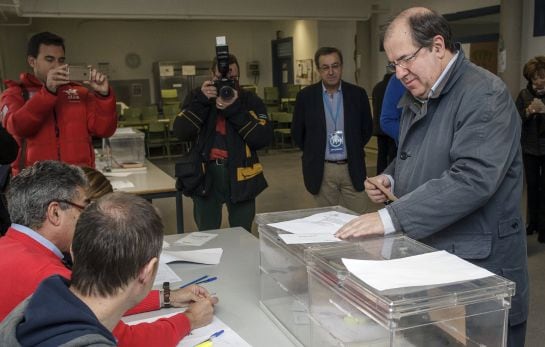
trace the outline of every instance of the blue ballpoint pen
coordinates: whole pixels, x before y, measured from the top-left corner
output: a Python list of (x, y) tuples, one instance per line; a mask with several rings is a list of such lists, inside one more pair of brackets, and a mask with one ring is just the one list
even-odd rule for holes
[(209, 277), (211, 278), (207, 278), (201, 281), (196, 282), (195, 284), (201, 284), (211, 282), (217, 280), (217, 277)]
[(212, 339), (217, 337), (224, 333), (224, 331), (223, 329), (214, 333), (207, 339), (194, 346), (197, 347), (207, 347), (212, 345)]
[(193, 284), (195, 284), (204, 280), (208, 278), (210, 276), (206, 275), (204, 276), (203, 276), (199, 278), (188, 283), (181, 286), (180, 287), (180, 288), (184, 288)]

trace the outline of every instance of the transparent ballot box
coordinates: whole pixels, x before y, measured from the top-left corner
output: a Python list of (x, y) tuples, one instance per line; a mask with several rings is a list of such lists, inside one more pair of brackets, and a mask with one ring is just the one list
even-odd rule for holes
[(431, 252), (435, 249), (404, 236), (391, 236), (321, 247), (306, 252), (309, 280), (311, 332), (311, 345), (318, 347), (325, 346), (364, 347), (433, 346), (496, 347), (505, 346), (508, 312), (515, 287), (514, 283), (496, 275), (474, 280), (459, 281), (447, 284), (398, 288), (378, 291), (346, 270), (341, 258), (368, 260), (398, 259)]
[(306, 265), (304, 258), (304, 253), (306, 249), (317, 247), (326, 243), (286, 244), (278, 235), (289, 233), (267, 224), (294, 220), (311, 216), (319, 213), (335, 211), (354, 215), (355, 213), (340, 206), (257, 214), (255, 219), (258, 226), (260, 245), (260, 304), (265, 313), (297, 344), (310, 346), (310, 322), (308, 314), (309, 301), (308, 296), (308, 281)]
[(118, 168), (135, 168), (144, 166), (145, 156), (145, 136), (143, 132), (132, 128), (117, 128), (115, 133), (109, 139), (106, 143), (106, 148), (109, 142), (109, 149), (105, 148), (105, 153), (108, 166), (113, 169)]

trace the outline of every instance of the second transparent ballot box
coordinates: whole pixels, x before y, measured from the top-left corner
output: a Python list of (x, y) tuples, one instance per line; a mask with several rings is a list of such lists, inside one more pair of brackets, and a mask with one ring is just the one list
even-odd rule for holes
[(386, 347), (411, 346), (433, 346), (498, 347), (505, 346), (508, 312), (514, 290), (514, 283), (496, 275), (472, 280), (459, 281), (452, 283), (377, 290), (348, 271), (343, 263), (342, 258), (378, 261), (403, 258), (436, 251), (434, 249), (405, 236), (389, 236), (321, 247), (305, 252), (308, 266), (311, 328), (310, 346), (331, 346)]

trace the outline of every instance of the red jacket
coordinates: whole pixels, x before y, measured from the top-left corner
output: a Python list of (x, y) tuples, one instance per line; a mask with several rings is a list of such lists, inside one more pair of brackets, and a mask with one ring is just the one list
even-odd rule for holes
[[(49, 92), (35, 76), (29, 73), (21, 73), (20, 82), (12, 81), (4, 81), (7, 88), (2, 94), (0, 100), (0, 115), (3, 125), (18, 141), (20, 148), (18, 158), (12, 165), (12, 171), (15, 176), (23, 168), (29, 166), (40, 160), (57, 160), (76, 165), (94, 167), (94, 153), (91, 136), (108, 137), (114, 133), (117, 126), (117, 120), (114, 95), (111, 89), (109, 96), (104, 97), (91, 91), (79, 84), (71, 83), (58, 88), (56, 95)], [(25, 103), (25, 93), (29, 97)], [(22, 146), (23, 138), (26, 144)]]
[[(4, 237), (0, 237), (0, 273), (3, 274), (0, 283), (0, 321), (4, 319), (10, 311), (32, 293), (45, 278), (57, 274), (69, 279), (72, 272), (64, 266), (59, 258), (51, 251), (30, 237), (10, 227)], [(118, 346), (142, 347), (153, 346), (176, 346), (180, 340), (190, 332), (190, 323), (188, 318), (181, 313), (171, 317), (160, 319), (152, 323), (144, 323), (130, 326), (121, 321), (112, 332), (118, 340)], [(158, 291), (152, 291), (148, 297), (137, 308), (147, 301), (148, 307), (151, 301), (155, 302), (157, 310), (159, 305)], [(135, 313), (143, 311), (134, 308), (130, 310)]]

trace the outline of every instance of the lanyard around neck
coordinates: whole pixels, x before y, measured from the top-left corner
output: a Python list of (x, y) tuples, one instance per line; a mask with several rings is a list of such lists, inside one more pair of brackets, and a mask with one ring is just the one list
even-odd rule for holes
[[(342, 92), (340, 89), (338, 92), (337, 104), (337, 108), (335, 114), (333, 114), (332, 108), (330, 102), (330, 100), (328, 100), (328, 95), (327, 91), (323, 93), (323, 98), (324, 106), (325, 106), (330, 117), (334, 124), (335, 131), (337, 131), (337, 121), (340, 113), (342, 101)], [(333, 97), (331, 101), (333, 101), (335, 97)]]

